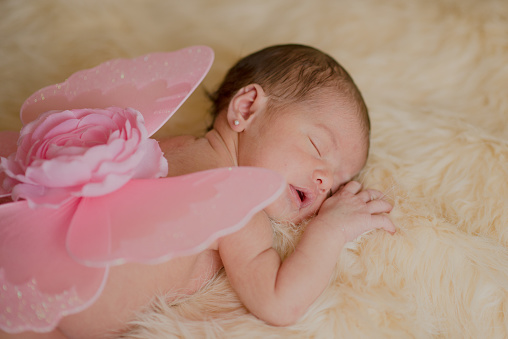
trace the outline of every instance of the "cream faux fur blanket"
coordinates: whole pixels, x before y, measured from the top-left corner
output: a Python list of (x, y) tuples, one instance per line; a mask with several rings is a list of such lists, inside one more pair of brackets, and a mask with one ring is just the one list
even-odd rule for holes
[[(212, 90), (235, 60), (253, 51), (271, 44), (294, 42), (313, 45), (331, 54), (348, 69), (364, 94), (372, 118), (372, 150), (368, 164), (360, 179), (368, 186), (383, 190), (396, 206), (390, 216), (399, 229), (395, 236), (376, 231), (363, 237), (343, 251), (331, 284), (299, 323), (289, 328), (272, 328), (245, 312), (222, 273), (202, 291), (173, 305), (166, 305), (162, 295), (152, 309), (142, 315), (123, 336), (131, 338), (199, 337), (218, 338), (260, 337), (269, 338), (508, 338), (508, 2), (504, 0), (290, 0), (286, 1), (192, 0), (87, 0), (1, 0), (0, 5), (0, 129), (20, 129), (18, 114), (22, 101), (37, 89), (63, 80), (73, 72), (115, 57), (131, 57), (155, 51), (169, 51), (195, 44), (207, 44), (216, 51), (216, 61), (202, 88), (198, 90), (159, 134), (201, 133), (209, 120), (205, 118), (208, 103), (203, 89)], [(283, 228), (281, 252), (291, 251), (291, 239), (297, 232)]]

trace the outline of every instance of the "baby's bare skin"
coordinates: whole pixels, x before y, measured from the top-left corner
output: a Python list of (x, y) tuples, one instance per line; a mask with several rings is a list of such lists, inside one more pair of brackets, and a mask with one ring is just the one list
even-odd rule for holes
[(89, 308), (82, 312), (64, 318), (59, 325), (61, 332), (70, 338), (106, 338), (108, 334), (120, 331), (124, 328), (127, 322), (134, 319), (135, 312), (140, 310), (147, 306), (155, 295), (161, 292), (166, 293), (174, 293), (175, 298), (179, 295), (186, 295), (193, 294), (212, 278), (222, 265), (215, 249), (210, 249), (196, 255), (179, 258), (157, 265), (129, 264), (113, 267), (110, 272), (106, 286), (99, 299)]

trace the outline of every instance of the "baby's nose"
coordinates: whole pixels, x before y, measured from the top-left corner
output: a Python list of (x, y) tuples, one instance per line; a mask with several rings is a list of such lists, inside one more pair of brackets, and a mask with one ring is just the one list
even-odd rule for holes
[(317, 186), (321, 194), (322, 193), (328, 193), (332, 186), (333, 180), (331, 175), (328, 171), (324, 170), (315, 170), (313, 174), (313, 179)]

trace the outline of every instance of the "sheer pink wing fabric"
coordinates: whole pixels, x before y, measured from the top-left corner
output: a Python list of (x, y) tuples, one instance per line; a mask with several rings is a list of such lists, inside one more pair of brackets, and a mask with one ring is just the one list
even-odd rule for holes
[(107, 277), (107, 268), (97, 268), (85, 267), (74, 260), (68, 255), (65, 242), (66, 231), (80, 200), (74, 200), (58, 209), (44, 208), (30, 209), (26, 201), (21, 201), (0, 205), (0, 304), (2, 308), (0, 315), (0, 325), (3, 330), (14, 333), (30, 330), (45, 332), (50, 331), (57, 325), (62, 316), (81, 311), (93, 303), (101, 293)]
[(248, 222), (253, 215), (274, 201), (284, 188), (284, 181), (279, 174), (260, 168), (239, 167), (235, 168), (224, 168), (194, 173), (178, 177), (146, 180), (133, 180), (116, 192), (96, 199), (85, 199), (75, 214), (67, 238), (67, 246), (72, 256), (78, 261), (88, 266), (103, 267), (108, 264), (119, 264), (127, 261), (156, 264), (175, 257), (194, 254), (206, 249), (217, 238), (238, 230)]
[(154, 53), (131, 59), (118, 59), (109, 61), (90, 69), (79, 71), (70, 76), (65, 82), (43, 88), (29, 97), (21, 107), (21, 119), (24, 124), (34, 120), (42, 113), (52, 110), (58, 110), (88, 108), (105, 108), (113, 106), (122, 108), (131, 107), (141, 112), (145, 120), (145, 125), (150, 136), (157, 131), (183, 103), (201, 82), (209, 70), (213, 62), (214, 56), (213, 50), (206, 46), (193, 46), (175, 52), (167, 53)]

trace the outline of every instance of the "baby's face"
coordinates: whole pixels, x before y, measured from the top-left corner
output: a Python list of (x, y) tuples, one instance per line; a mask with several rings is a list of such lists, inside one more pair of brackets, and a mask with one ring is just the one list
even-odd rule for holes
[(268, 119), (265, 111), (239, 137), (238, 162), (240, 166), (254, 166), (267, 168), (278, 172), (284, 176), (287, 182), (287, 187), (281, 196), (265, 210), (269, 216), (275, 219), (299, 222), (316, 213), (325, 199), (338, 190), (340, 186), (351, 180), (364, 166), (368, 151), (365, 136), (361, 129), (358, 119), (354, 114), (348, 112), (349, 107), (339, 101), (318, 105), (307, 104), (293, 105), (273, 114)]

